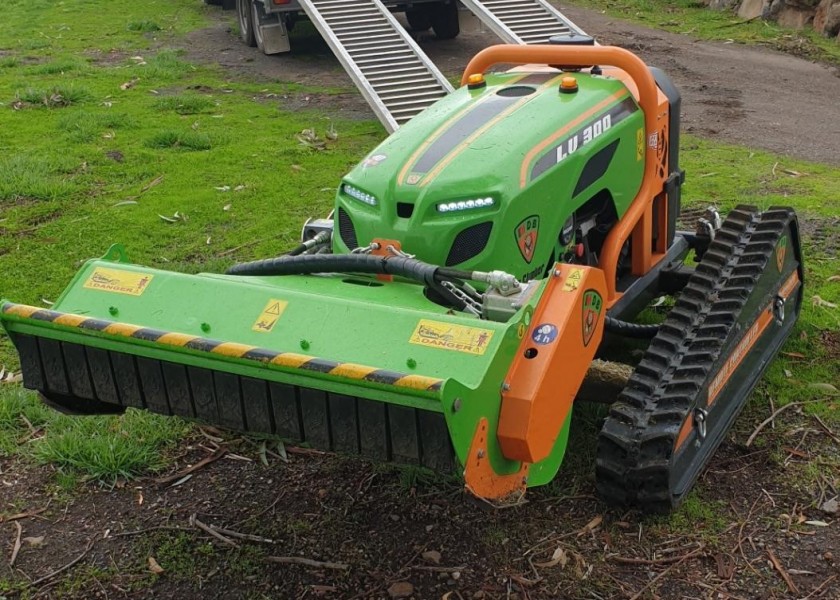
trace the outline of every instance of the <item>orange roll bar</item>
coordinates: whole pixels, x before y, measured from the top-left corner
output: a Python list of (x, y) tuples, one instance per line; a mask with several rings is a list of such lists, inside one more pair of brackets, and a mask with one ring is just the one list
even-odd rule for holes
[[(656, 146), (651, 144), (651, 134), (655, 134), (658, 103), (658, 92), (655, 81), (646, 64), (634, 54), (624, 49), (609, 46), (517, 45), (495, 45), (481, 51), (468, 63), (460, 85), (465, 85), (469, 76), (476, 73), (484, 73), (490, 66), (498, 64), (532, 64), (583, 67), (594, 65), (615, 67), (627, 73), (636, 85), (638, 92), (637, 100), (644, 114), (646, 147), (644, 174), (639, 191), (625, 213), (608, 234), (602, 249), (599, 266), (604, 272), (606, 280), (607, 305), (611, 306), (620, 296), (616, 289), (616, 275), (620, 250), (644, 217), (643, 229), (649, 229), (652, 221), (652, 205), (654, 197), (662, 191), (656, 173)], [(652, 264), (652, 249), (649, 236), (634, 243), (634, 271), (641, 275), (648, 271)]]

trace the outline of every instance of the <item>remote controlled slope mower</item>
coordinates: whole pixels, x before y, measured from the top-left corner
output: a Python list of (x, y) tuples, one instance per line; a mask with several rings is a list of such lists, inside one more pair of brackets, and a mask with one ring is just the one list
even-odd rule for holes
[[(582, 45), (494, 46), (479, 53), (466, 68), (463, 85), (391, 135), (342, 180), (331, 218), (307, 221), (301, 245), (281, 257), (236, 265), (225, 274), (186, 275), (130, 264), (119, 246), (85, 265), (51, 310), (4, 301), (1, 320), (20, 353), (25, 386), (38, 391), (49, 404), (75, 413), (102, 413), (132, 407), (197, 419), (238, 430), (271, 433), (327, 449), (463, 472), (467, 489), (485, 499), (502, 502), (554, 479), (566, 448), (574, 399), (605, 336), (650, 337), (648, 350), (610, 410), (598, 442), (597, 487), (605, 501), (665, 511), (682, 499), (732, 423), (761, 374), (792, 329), (802, 302), (802, 267), (797, 221), (792, 209), (737, 207), (725, 220), (707, 219), (698, 233), (676, 233), (683, 174), (678, 165), (679, 95), (666, 76), (623, 49)], [(675, 306), (658, 327), (630, 322), (653, 298), (664, 293), (676, 295)], [(526, 65), (505, 73), (485, 73), (489, 66), (500, 63)], [(700, 261), (693, 270), (682, 263), (692, 249)]]

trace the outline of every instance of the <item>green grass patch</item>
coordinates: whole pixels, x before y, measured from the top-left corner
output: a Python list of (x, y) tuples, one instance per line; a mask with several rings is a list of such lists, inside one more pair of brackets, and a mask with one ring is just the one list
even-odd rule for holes
[(138, 32), (153, 32), (160, 31), (162, 28), (156, 22), (149, 20), (143, 19), (145, 20), (134, 21), (128, 22), (127, 28), (129, 31)]
[(32, 200), (52, 200), (69, 196), (75, 190), (70, 173), (71, 165), (67, 160), (55, 155), (37, 156), (30, 154), (15, 154), (0, 158), (0, 214), (4, 214), (9, 207), (9, 203)]
[(155, 415), (142, 411), (130, 410), (119, 416), (74, 417), (61, 414), (44, 406), (34, 394), (11, 384), (0, 388), (0, 453), (7, 455), (18, 455), (54, 465), (62, 470), (56, 482), (61, 489), (74, 487), (79, 477), (112, 484), (119, 478), (129, 479), (162, 468), (166, 463), (166, 450), (189, 433), (191, 426), (180, 419)]
[(162, 149), (174, 149), (200, 151), (201, 150), (209, 150), (213, 145), (211, 141), (211, 137), (207, 134), (193, 131), (183, 131), (165, 130), (155, 134), (147, 140), (146, 145), (151, 148)]
[(126, 112), (100, 112), (78, 111), (63, 115), (57, 122), (57, 129), (66, 132), (71, 142), (78, 143), (88, 143), (100, 138), (113, 134), (113, 130), (134, 127), (134, 119)]
[(575, 0), (574, 4), (598, 10), (615, 17), (632, 21), (651, 27), (691, 36), (700, 39), (724, 41), (753, 45), (761, 45), (808, 59), (840, 65), (840, 44), (810, 29), (795, 30), (782, 27), (775, 23), (758, 19), (750, 21), (739, 18), (732, 9), (711, 10), (706, 3), (696, 0)]
[(14, 101), (17, 108), (61, 108), (84, 102), (90, 98), (90, 93), (86, 88), (72, 85), (56, 85), (48, 88), (25, 88), (16, 92)]
[(146, 472), (160, 470), (165, 464), (163, 450), (180, 440), (189, 429), (188, 425), (176, 418), (158, 416), (147, 412), (130, 410), (118, 418), (111, 417), (57, 418), (52, 422), (48, 435), (36, 446), (35, 457), (41, 461), (77, 471), (97, 480), (112, 482), (119, 478), (132, 478)]
[(72, 57), (65, 57), (58, 60), (52, 61), (45, 64), (30, 67), (27, 71), (33, 75), (54, 75), (81, 71), (88, 67), (87, 63), (76, 58)]
[(216, 102), (212, 99), (208, 97), (195, 94), (178, 94), (180, 95), (166, 96), (158, 99), (155, 104), (156, 108), (163, 111), (173, 111), (181, 115), (194, 114), (200, 113), (216, 106)]

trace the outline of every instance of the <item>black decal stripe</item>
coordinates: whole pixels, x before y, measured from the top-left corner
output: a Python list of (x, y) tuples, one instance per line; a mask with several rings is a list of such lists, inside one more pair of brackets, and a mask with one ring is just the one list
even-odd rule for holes
[(575, 187), (573, 194), (573, 198), (575, 197), (599, 179), (606, 173), (619, 145), (620, 139), (615, 139), (613, 142), (600, 150), (588, 160)]
[[(614, 105), (583, 125), (576, 129), (571, 133), (549, 147), (546, 151), (535, 163), (531, 170), (530, 179), (532, 181), (557, 165), (557, 154), (558, 148), (565, 147), (569, 141), (576, 137), (581, 136), (586, 128), (599, 121), (609, 114), (611, 118), (611, 123), (613, 127), (617, 124), (633, 114), (638, 110), (632, 97), (629, 96), (622, 101)], [(583, 146), (582, 141), (579, 148)]]
[(157, 341), (161, 337), (167, 333), (164, 331), (148, 328), (144, 328), (136, 331), (130, 336), (134, 338), (152, 342)]
[(553, 71), (552, 72), (532, 73), (521, 79), (515, 81), (515, 85), (542, 85), (557, 77), (558, 73)]
[(62, 314), (60, 313), (44, 309), (42, 309), (33, 313), (29, 318), (42, 321), (51, 322), (58, 318)]
[(184, 347), (195, 350), (206, 352), (212, 352), (215, 347), (219, 346), (222, 342), (215, 340), (208, 339), (202, 338), (198, 338), (187, 342)]
[(386, 370), (377, 370), (371, 373), (370, 373), (364, 377), (364, 380), (371, 382), (392, 385), (396, 383), (399, 380), (406, 376), (405, 374)]
[(309, 370), (322, 373), (328, 373), (338, 366), (339, 363), (318, 358), (312, 358), (312, 359), (300, 365), (301, 369)]
[(251, 360), (263, 362), (270, 362), (282, 353), (260, 348), (256, 348), (245, 353), (242, 357)]
[(479, 128), (494, 118), (511, 105), (519, 101), (520, 97), (504, 97), (494, 95), (487, 100), (479, 103), (470, 111), (455, 123), (434, 142), (430, 146), (410, 170), (411, 174), (425, 174)]
[(92, 318), (88, 318), (79, 325), (80, 328), (96, 331), (101, 331), (108, 327), (112, 322)]

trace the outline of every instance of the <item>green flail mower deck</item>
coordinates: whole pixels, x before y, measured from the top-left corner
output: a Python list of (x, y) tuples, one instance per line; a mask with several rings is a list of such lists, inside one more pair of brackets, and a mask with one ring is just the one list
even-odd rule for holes
[[(55, 406), (84, 411), (134, 407), (199, 420), (238, 430), (274, 434), (321, 448), (366, 455), (376, 459), (418, 464), (446, 472), (463, 463), (481, 416), (495, 429), (499, 411), (499, 389), (540, 293), (508, 323), (498, 323), (452, 312), (425, 299), (422, 286), (404, 282), (387, 285), (359, 276), (238, 277), (208, 274), (190, 275), (156, 270), (104, 259), (88, 262), (50, 311), (4, 301), (1, 317), (20, 354), (26, 387), (39, 390)], [(566, 443), (567, 426), (549, 457), (531, 469), (532, 484), (550, 481), (559, 466)], [(494, 443), (487, 450), (496, 472), (516, 471), (518, 463), (504, 459)], [(115, 247), (107, 257), (123, 256)]]

